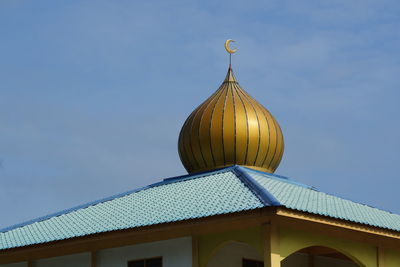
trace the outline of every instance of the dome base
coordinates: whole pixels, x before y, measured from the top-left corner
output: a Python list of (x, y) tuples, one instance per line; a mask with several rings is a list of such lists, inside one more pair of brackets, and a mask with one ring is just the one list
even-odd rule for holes
[(264, 168), (253, 166), (236, 164), (232, 164), (230, 165), (224, 165), (213, 167), (204, 168), (197, 170), (194, 172), (190, 172), (190, 174), (202, 173), (205, 172), (221, 169), (234, 166), (239, 166), (244, 167), (258, 171), (262, 171), (261, 172), (273, 174), (274, 172), (274, 171)]

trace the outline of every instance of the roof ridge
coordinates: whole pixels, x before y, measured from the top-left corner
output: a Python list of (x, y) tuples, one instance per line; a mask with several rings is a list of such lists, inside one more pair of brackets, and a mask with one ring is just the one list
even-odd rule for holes
[(251, 192), (256, 195), (265, 206), (282, 206), (282, 204), (267, 190), (258, 183), (254, 178), (247, 174), (245, 170), (241, 166), (235, 165), (233, 169), (232, 170), (237, 177), (244, 183), (246, 187), (248, 187)]
[(295, 181), (288, 177), (283, 176), (252, 169), (247, 167), (241, 166), (239, 166), (240, 168), (245, 169), (252, 172), (259, 173), (262, 175), (266, 175), (267, 177), (268, 178), (276, 180), (294, 185), (300, 186), (306, 189), (316, 191), (325, 195), (337, 198), (351, 202), (355, 204), (361, 205), (370, 208), (380, 211), (388, 213), (392, 215), (400, 216), (398, 213), (385, 209), (374, 206), (353, 200), (349, 198), (322, 191), (319, 190), (313, 186), (312, 186)]
[(267, 178), (273, 179), (287, 183), (299, 186), (316, 191), (320, 191), (318, 189), (313, 186), (308, 185), (300, 182), (298, 182), (288, 177), (280, 175), (270, 173), (252, 169), (247, 167), (240, 166), (240, 167), (252, 172), (259, 173), (262, 175), (266, 175), (269, 177)]

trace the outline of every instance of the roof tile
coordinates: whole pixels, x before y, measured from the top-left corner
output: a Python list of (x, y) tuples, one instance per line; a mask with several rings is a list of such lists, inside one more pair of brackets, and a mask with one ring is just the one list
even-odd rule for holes
[(287, 208), (393, 230), (400, 231), (400, 215), (395, 214), (321, 192), (312, 187), (299, 183), (284, 177), (257, 171), (237, 166), (234, 166), (215, 171), (166, 179), (162, 182), (121, 194), (27, 222), (0, 230), (0, 250), (48, 242), (110, 231), (191, 219), (255, 209), (267, 206), (283, 206)]

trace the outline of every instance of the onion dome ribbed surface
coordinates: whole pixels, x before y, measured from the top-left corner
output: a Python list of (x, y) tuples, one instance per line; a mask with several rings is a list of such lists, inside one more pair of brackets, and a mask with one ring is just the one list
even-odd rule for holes
[(240, 87), (233, 74), (230, 66), (226, 78), (216, 92), (192, 112), (185, 122), (181, 130), (178, 143), (179, 155), (184, 166), (189, 173), (206, 171), (232, 165), (240, 165), (267, 172), (273, 173), (280, 163), (284, 149), (284, 142), (282, 132), (278, 123), (268, 110), (259, 103)]

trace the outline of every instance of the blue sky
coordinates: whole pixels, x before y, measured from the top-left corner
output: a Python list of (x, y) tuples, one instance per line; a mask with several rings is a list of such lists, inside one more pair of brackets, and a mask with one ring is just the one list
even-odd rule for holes
[(184, 121), (193, 109), (218, 88), (226, 73), (228, 57), (223, 47), (224, 41), (229, 38), (235, 39), (238, 52), (232, 57), (235, 74), (243, 88), (270, 110), (280, 123), (285, 137), (286, 148), (281, 165), (276, 172), (335, 195), (399, 213), (400, 164), (398, 153), (400, 149), (399, 101), (400, 69), (400, 1), (349, 0), (343, 1), (92, 1), (42, 1), (2, 0), (0, 4), (0, 186), (0, 228), (9, 225), (155, 182), (167, 177), (185, 174), (177, 153), (178, 133)]

